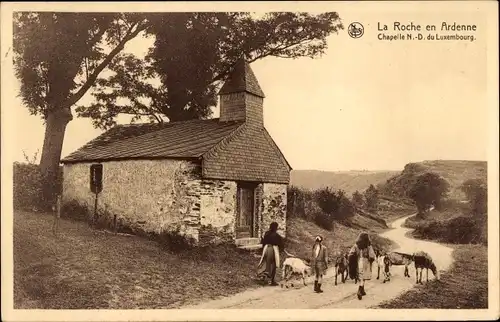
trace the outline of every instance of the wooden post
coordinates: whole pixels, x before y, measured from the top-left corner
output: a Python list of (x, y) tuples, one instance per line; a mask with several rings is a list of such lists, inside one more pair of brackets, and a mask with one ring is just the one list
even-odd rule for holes
[(113, 225), (114, 233), (116, 236), (117, 232), (117, 216), (115, 213), (113, 219)]
[(98, 213), (97, 214), (98, 200), (98, 193), (96, 193), (95, 196), (94, 213), (93, 219), (93, 223), (94, 227), (97, 225)]
[(58, 233), (59, 222), (61, 213), (61, 195), (57, 195), (56, 201), (56, 205), (54, 215), (53, 233), (56, 237)]

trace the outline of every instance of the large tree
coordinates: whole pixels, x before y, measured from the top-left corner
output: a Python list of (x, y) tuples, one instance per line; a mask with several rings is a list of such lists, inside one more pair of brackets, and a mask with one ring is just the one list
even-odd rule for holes
[(408, 195), (416, 204), (419, 214), (421, 214), (432, 206), (439, 209), (444, 198), (446, 197), (449, 190), (449, 185), (447, 181), (436, 173), (428, 172), (419, 176), (418, 176), (416, 181), (410, 189)]
[(487, 185), (485, 181), (481, 179), (469, 179), (464, 182), (460, 187), (467, 197), (472, 214), (477, 215), (482, 215), (487, 213)]
[[(152, 121), (179, 120), (210, 117), (217, 100), (216, 92), (234, 62), (243, 55), (250, 62), (269, 56), (288, 58), (309, 57), (313, 58), (323, 54), (327, 47), (326, 36), (343, 28), (337, 13), (326, 13), (314, 15), (306, 13), (270, 13), (258, 18), (248, 13), (172, 13), (136, 14), (51, 13), (23, 13), (15, 14), (14, 43), (16, 73), (21, 82), (21, 96), (24, 103), (32, 114), (41, 115), (45, 122), (46, 130), (40, 165), (44, 174), (47, 202), (52, 200), (66, 126), (73, 118), (72, 108), (76, 107), (77, 116), (90, 117), (95, 127), (106, 129), (116, 124), (117, 116), (123, 114), (133, 115), (132, 121), (145, 117)], [(155, 42), (145, 61), (123, 52), (124, 45), (143, 32), (155, 36)], [(89, 90), (95, 99), (90, 105), (75, 106)], [(106, 69), (112, 72), (106, 78), (100, 74)]]
[[(43, 176), (44, 198), (48, 205), (54, 198), (55, 187), (61, 153), (66, 127), (73, 117), (71, 109), (87, 92), (95, 84), (101, 73), (123, 49), (125, 44), (147, 28), (147, 20), (140, 14), (85, 13), (19, 12), (14, 15), (14, 63), (16, 75), (21, 82), (20, 95), (24, 104), (32, 115), (41, 115), (46, 127), (40, 165)], [(103, 48), (108, 46), (109, 50)]]
[(365, 190), (364, 194), (366, 206), (369, 211), (373, 212), (377, 212), (379, 201), (379, 192), (377, 188), (372, 184), (370, 184), (370, 186)]

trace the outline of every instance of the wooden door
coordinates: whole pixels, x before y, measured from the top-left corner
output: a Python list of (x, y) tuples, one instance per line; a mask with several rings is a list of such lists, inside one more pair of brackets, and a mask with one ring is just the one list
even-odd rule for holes
[(236, 230), (237, 238), (253, 237), (254, 214), (255, 192), (255, 187), (251, 185), (240, 184), (238, 187), (238, 212), (237, 217)]

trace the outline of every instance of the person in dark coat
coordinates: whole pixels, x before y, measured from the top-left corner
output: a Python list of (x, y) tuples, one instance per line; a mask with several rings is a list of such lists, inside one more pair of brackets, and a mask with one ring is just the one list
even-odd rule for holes
[(261, 258), (258, 267), (258, 276), (262, 278), (266, 278), (270, 279), (269, 284), (273, 286), (279, 285), (275, 281), (276, 272), (276, 268), (280, 265), (280, 251), (283, 251), (284, 247), (283, 242), (283, 238), (277, 233), (278, 227), (278, 223), (272, 222), (268, 231), (266, 232), (261, 240), (261, 244), (263, 245), (263, 250)]
[(357, 294), (359, 301), (366, 293), (364, 287), (366, 280), (370, 280), (372, 276), (372, 265), (374, 261), (376, 256), (369, 237), (368, 233), (362, 231), (359, 235), (355, 243), (352, 247), (349, 253), (353, 257), (357, 258), (358, 262), (358, 278), (360, 279), (360, 283)]

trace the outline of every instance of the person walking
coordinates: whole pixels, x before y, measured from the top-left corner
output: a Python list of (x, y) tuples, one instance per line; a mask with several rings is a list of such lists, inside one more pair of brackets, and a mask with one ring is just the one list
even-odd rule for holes
[(320, 236), (316, 236), (314, 244), (312, 250), (312, 255), (311, 266), (313, 269), (315, 275), (314, 290), (317, 293), (322, 293), (323, 291), (321, 288), (323, 276), (328, 268), (328, 255), (326, 246), (322, 245), (323, 238)]
[(358, 289), (357, 296), (360, 301), (366, 293), (364, 288), (366, 280), (371, 280), (372, 276), (372, 265), (374, 260), (376, 256), (369, 237), (368, 233), (362, 231), (357, 238), (356, 241), (350, 250), (349, 255), (357, 257), (358, 263), (358, 275), (360, 282)]
[(258, 265), (258, 277), (262, 278), (266, 278), (270, 279), (269, 285), (274, 286), (278, 285), (275, 281), (276, 272), (276, 268), (280, 265), (280, 251), (283, 251), (284, 247), (283, 242), (283, 238), (278, 233), (278, 223), (273, 221), (270, 225), (269, 230), (266, 232), (261, 240), (261, 244), (263, 245), (263, 249), (260, 261)]

